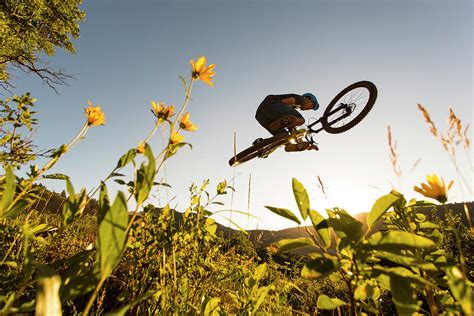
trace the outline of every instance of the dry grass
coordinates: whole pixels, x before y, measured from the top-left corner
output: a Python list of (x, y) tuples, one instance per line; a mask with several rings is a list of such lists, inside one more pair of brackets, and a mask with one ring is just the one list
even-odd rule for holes
[(393, 170), (399, 182), (402, 174), (401, 169), (398, 163), (397, 144), (397, 142), (393, 139), (390, 126), (387, 126), (388, 140), (389, 150), (389, 154), (392, 167)]
[(328, 197), (326, 192), (326, 188), (322, 180), (319, 175), (317, 176), (318, 182), (317, 187), (319, 188), (324, 195), (327, 200)]
[(443, 148), (448, 154), (456, 170), (461, 192), (464, 199), (463, 186), (467, 189), (471, 197), (473, 194), (472, 188), (465, 177), (459, 166), (457, 154), (459, 145), (462, 145), (466, 154), (467, 162), (471, 172), (474, 170), (471, 157), (470, 148), (471, 141), (468, 135), (469, 125), (463, 126), (462, 122), (456, 115), (453, 109), (450, 106), (449, 111), (448, 126), (444, 133), (439, 132), (427, 109), (422, 105), (418, 104), (418, 109), (421, 111), (426, 123), (428, 124), (432, 135), (439, 139)]

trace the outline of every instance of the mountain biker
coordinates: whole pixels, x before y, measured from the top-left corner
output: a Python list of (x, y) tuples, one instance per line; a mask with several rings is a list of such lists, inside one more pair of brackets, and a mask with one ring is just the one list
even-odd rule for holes
[[(259, 123), (273, 135), (284, 133), (288, 133), (286, 129), (291, 129), (297, 126), (304, 124), (305, 120), (301, 114), (295, 109), (306, 110), (316, 110), (320, 107), (316, 97), (311, 93), (304, 93), (303, 95), (293, 94), (269, 95), (262, 101), (257, 110), (255, 117)], [(299, 145), (290, 143), (285, 146), (285, 151), (290, 152), (290, 151), (317, 150), (318, 148), (310, 143), (303, 140)]]

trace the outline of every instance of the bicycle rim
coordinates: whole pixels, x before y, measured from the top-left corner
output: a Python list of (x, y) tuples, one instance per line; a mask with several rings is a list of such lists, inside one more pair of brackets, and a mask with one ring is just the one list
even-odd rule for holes
[[(324, 113), (325, 118), (322, 122), (322, 126), (326, 132), (334, 134), (345, 132), (358, 124), (369, 112), (375, 103), (377, 96), (377, 88), (371, 81), (361, 81), (350, 85), (341, 91), (329, 104)], [(345, 112), (344, 108), (351, 110), (349, 112)]]

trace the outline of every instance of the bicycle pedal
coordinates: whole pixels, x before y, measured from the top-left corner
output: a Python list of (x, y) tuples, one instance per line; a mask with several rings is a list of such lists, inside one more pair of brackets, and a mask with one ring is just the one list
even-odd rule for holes
[(307, 150), (310, 146), (310, 144), (306, 142), (302, 142), (294, 144), (291, 143), (286, 145), (285, 147), (285, 151), (290, 152), (295, 152)]

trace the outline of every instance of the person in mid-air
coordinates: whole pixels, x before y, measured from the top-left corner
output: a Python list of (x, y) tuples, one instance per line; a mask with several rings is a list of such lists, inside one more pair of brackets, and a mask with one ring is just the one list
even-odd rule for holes
[[(287, 132), (287, 130), (306, 123), (304, 117), (295, 109), (306, 110), (316, 110), (320, 107), (316, 97), (310, 93), (306, 93), (302, 95), (293, 94), (273, 95), (269, 95), (262, 101), (257, 110), (255, 117), (260, 124), (273, 135)], [(285, 146), (285, 151), (300, 151), (313, 149), (317, 150), (317, 147), (305, 141), (300, 146), (290, 143)]]

